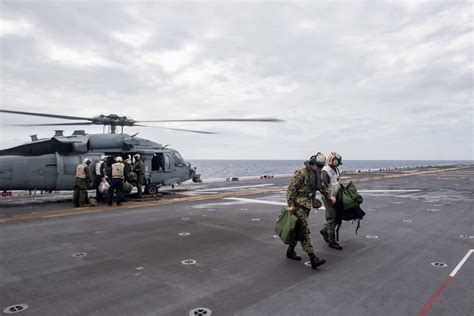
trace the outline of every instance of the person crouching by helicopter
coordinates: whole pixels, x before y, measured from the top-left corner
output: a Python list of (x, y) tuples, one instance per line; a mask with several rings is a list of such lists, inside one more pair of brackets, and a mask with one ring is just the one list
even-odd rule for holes
[(101, 159), (96, 163), (95, 168), (95, 175), (96, 195), (96, 200), (99, 201), (103, 198), (103, 194), (100, 192), (99, 187), (102, 180), (106, 175), (105, 170), (106, 165), (105, 163), (106, 157), (107, 156), (103, 155), (99, 158)]
[[(340, 172), (338, 168), (339, 165), (342, 165), (342, 157), (339, 153), (335, 152), (331, 152), (327, 157), (326, 164), (322, 170), (321, 174), (323, 183), (329, 190), (333, 196), (337, 196), (340, 186)], [(335, 239), (336, 217), (336, 210), (333, 204), (325, 198), (323, 196), (323, 202), (325, 207), (326, 221), (323, 228), (320, 232), (323, 237), (324, 241), (328, 242), (328, 246), (334, 249), (339, 250), (343, 249)]]
[(123, 163), (123, 158), (119, 156), (115, 158), (116, 163), (112, 164), (110, 171), (108, 175), (111, 183), (110, 184), (108, 201), (108, 205), (111, 206), (113, 201), (114, 193), (116, 190), (116, 196), (117, 206), (121, 205), (123, 198), (123, 186), (124, 180), (127, 176), (127, 171)]
[(133, 170), (137, 175), (137, 181), (136, 186), (137, 184), (137, 198), (141, 198), (142, 196), (142, 187), (144, 180), (144, 174), (145, 172), (144, 167), (144, 163), (141, 159), (140, 155), (135, 153), (134, 157), (135, 161), (133, 166)]
[[(324, 166), (326, 158), (322, 153), (318, 153), (310, 157), (310, 159), (304, 163), (304, 168), (297, 170), (289, 184), (286, 196), (288, 205), (288, 212), (293, 214), (298, 218), (301, 223), (301, 229), (302, 233), (301, 240), (301, 245), (303, 249), (308, 255), (310, 259), (311, 267), (315, 269), (326, 262), (325, 260), (315, 256), (310, 238), (310, 232), (308, 218), (311, 208), (318, 208), (322, 205), (320, 201), (316, 199), (316, 191), (320, 191), (321, 194), (326, 197), (334, 203), (336, 200), (322, 184), (321, 179), (321, 168)], [(287, 258), (300, 261), (301, 257), (296, 254), (295, 248), (298, 241), (294, 240), (289, 243), (286, 255)]]
[(76, 167), (76, 174), (75, 181), (73, 198), (73, 202), (76, 207), (80, 207), (85, 206), (89, 204), (88, 191), (91, 184), (91, 179), (90, 175), (89, 166), (91, 164), (91, 160), (89, 158), (85, 158), (81, 164)]

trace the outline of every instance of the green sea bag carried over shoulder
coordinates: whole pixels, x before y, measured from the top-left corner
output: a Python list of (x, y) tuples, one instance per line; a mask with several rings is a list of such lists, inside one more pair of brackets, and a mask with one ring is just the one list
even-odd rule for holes
[(288, 244), (292, 241), (294, 236), (295, 228), (298, 218), (294, 215), (288, 212), (287, 208), (285, 207), (281, 209), (281, 210), (276, 223), (275, 227), (275, 231), (283, 242), (286, 244)]

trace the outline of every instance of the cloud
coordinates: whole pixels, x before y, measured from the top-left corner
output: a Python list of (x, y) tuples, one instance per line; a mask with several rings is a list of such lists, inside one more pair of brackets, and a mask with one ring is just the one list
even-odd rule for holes
[[(473, 159), (473, 104), (472, 9), (467, 2), (319, 2), (113, 2), (35, 3), (3, 0), (0, 4), (0, 42), (1, 61), (0, 87), (1, 107), (21, 110), (91, 116), (113, 113), (130, 116), (137, 120), (230, 117), (278, 117), (289, 121), (283, 124), (211, 123), (163, 124), (170, 127), (218, 131), (224, 134), (216, 136), (192, 135), (149, 128), (130, 129), (130, 133), (140, 131), (140, 135), (164, 143), (171, 142), (189, 158), (300, 158), (319, 150), (336, 150), (351, 158), (394, 159), (407, 157), (405, 153), (413, 153), (410, 159), (437, 159), (439, 151), (456, 154), (455, 158)], [(31, 132), (2, 125), (1, 144), (11, 143), (10, 138), (20, 139)], [(1, 114), (2, 122), (28, 119)], [(51, 129), (41, 129), (48, 136)], [(90, 129), (100, 132), (102, 127)]]

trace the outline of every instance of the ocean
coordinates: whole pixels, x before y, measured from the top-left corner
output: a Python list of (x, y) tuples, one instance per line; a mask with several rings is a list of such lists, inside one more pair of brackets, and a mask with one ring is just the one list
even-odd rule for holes
[[(267, 175), (272, 175), (291, 174), (297, 169), (303, 167), (303, 161), (299, 160), (189, 160), (193, 167), (197, 167), (197, 173), (201, 174), (201, 179), (214, 179), (230, 177), (260, 176)], [(339, 170), (348, 170), (390, 168), (412, 167), (416, 167), (434, 165), (451, 165), (474, 164), (472, 160), (467, 161), (453, 160), (343, 160), (343, 164)]]

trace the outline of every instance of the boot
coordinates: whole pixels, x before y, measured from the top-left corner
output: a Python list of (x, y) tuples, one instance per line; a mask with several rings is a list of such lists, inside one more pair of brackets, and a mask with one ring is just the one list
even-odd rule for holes
[(308, 255), (310, 259), (312, 269), (316, 269), (319, 266), (325, 263), (326, 261), (324, 259), (316, 257), (314, 254), (315, 253), (308, 253)]
[(297, 261), (301, 261), (301, 257), (297, 255), (294, 249), (294, 247), (289, 246), (287, 251), (286, 256), (287, 258), (292, 259)]
[(327, 243), (329, 243), (329, 237), (327, 232), (325, 228), (323, 228), (320, 232), (323, 237), (324, 241)]
[(342, 250), (344, 248), (338, 244), (335, 240), (330, 240), (328, 246), (331, 248), (338, 250)]

